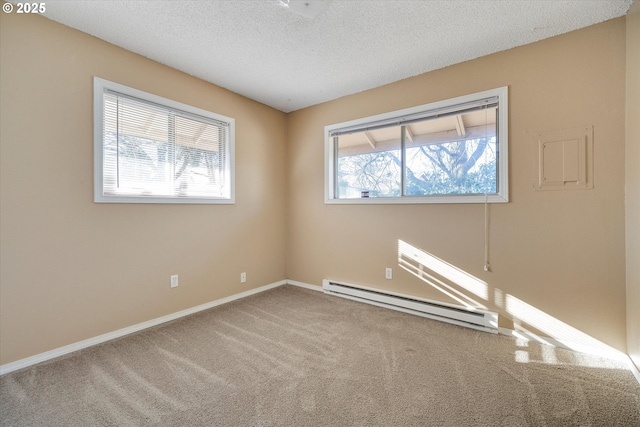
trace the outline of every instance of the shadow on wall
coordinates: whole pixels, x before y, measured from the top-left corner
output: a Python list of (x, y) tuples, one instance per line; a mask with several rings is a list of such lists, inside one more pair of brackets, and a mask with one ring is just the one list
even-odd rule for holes
[[(491, 289), (486, 282), (435, 256), (402, 240), (398, 240), (398, 265), (422, 281), (456, 301), (467, 309), (492, 309), (486, 305), (497, 307), (500, 310), (509, 314), (514, 323), (514, 335), (517, 339), (517, 345), (522, 347), (524, 342), (532, 340), (555, 347), (559, 345), (573, 350), (620, 360), (626, 360), (626, 355), (544, 312), (520, 299), (497, 288)], [(542, 362), (553, 364), (558, 363), (551, 347), (544, 353)], [(515, 355), (518, 362), (529, 362), (527, 352), (517, 351)], [(543, 334), (550, 339), (539, 335)]]

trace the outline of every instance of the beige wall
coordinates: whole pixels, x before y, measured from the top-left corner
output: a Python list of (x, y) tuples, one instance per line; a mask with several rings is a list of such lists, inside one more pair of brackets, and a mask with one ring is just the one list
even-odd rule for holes
[[(510, 319), (520, 319), (526, 328), (552, 337), (588, 340), (590, 336), (621, 351), (626, 350), (624, 191), (625, 91), (625, 18), (621, 18), (571, 33), (439, 70), (292, 113), (289, 118), (288, 235), (287, 274), (292, 279), (319, 285), (325, 277), (445, 301), (453, 300), (398, 267), (398, 240), (402, 240), (448, 262), (486, 283), (487, 299), (475, 297), (502, 314), (501, 326), (514, 326)], [(484, 207), (480, 205), (325, 205), (323, 201), (323, 126), (471, 93), (509, 85), (509, 121), (510, 203), (490, 205), (490, 261), (493, 271), (484, 273)], [(593, 125), (595, 139), (595, 188), (591, 190), (534, 191), (534, 136), (537, 132)], [(384, 280), (384, 267), (394, 267), (394, 280)]]
[(634, 12), (627, 16), (627, 42), (626, 107), (626, 213), (627, 283), (627, 340), (628, 352), (636, 366), (640, 369), (640, 77), (640, 23), (640, 6), (637, 0), (634, 4)]
[[(0, 142), (1, 224), (0, 365), (118, 329), (286, 278), (285, 269), (285, 196), (286, 118), (285, 114), (41, 17), (0, 13), (1, 43), (1, 135)], [(231, 206), (191, 205), (93, 204), (92, 84), (93, 75), (237, 119), (236, 152), (237, 203)], [(174, 290), (169, 287), (169, 275), (178, 273), (181, 285)], [(248, 283), (241, 285), (238, 277), (243, 270), (248, 274)]]

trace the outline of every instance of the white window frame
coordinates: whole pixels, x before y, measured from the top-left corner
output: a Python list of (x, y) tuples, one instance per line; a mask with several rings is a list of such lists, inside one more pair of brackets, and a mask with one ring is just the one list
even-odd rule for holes
[[(509, 201), (508, 190), (508, 87), (502, 87), (481, 92), (436, 102), (373, 116), (325, 126), (324, 130), (325, 146), (325, 204), (418, 204), (441, 203), (505, 203)], [(390, 121), (404, 117), (423, 114), (438, 110), (448, 110), (457, 106), (491, 97), (498, 97), (498, 104), (497, 125), (496, 130), (498, 137), (497, 145), (499, 153), (497, 166), (498, 176), (498, 192), (493, 194), (408, 196), (388, 197), (353, 198), (338, 198), (335, 189), (336, 172), (335, 167), (336, 158), (335, 145), (331, 134), (336, 131), (351, 128), (363, 128), (366, 124)]]
[[(147, 203), (170, 204), (235, 204), (235, 119), (231, 118), (132, 88), (96, 77), (94, 77), (94, 203)], [(103, 185), (104, 173), (104, 149), (103, 145), (104, 135), (104, 99), (105, 89), (153, 103), (176, 110), (226, 123), (228, 127), (227, 165), (229, 197), (204, 197), (160, 195), (147, 196), (139, 195), (119, 195), (105, 194)]]

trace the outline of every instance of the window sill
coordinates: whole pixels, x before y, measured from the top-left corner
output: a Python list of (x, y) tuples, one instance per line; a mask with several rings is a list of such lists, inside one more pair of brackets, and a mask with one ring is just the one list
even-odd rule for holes
[(475, 204), (494, 203), (508, 203), (509, 199), (496, 194), (486, 196), (482, 195), (438, 196), (409, 196), (393, 198), (394, 197), (376, 197), (362, 198), (340, 199), (331, 199), (325, 198), (325, 204), (334, 204), (338, 205), (359, 204), (369, 205), (382, 204)]

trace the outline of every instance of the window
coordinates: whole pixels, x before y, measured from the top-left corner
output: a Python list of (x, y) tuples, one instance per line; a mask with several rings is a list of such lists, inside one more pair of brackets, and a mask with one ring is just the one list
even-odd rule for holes
[(475, 94), (325, 127), (325, 203), (475, 203), (508, 202), (507, 112), (507, 87)]
[(234, 203), (234, 119), (229, 118), (94, 77), (94, 202), (140, 203)]

